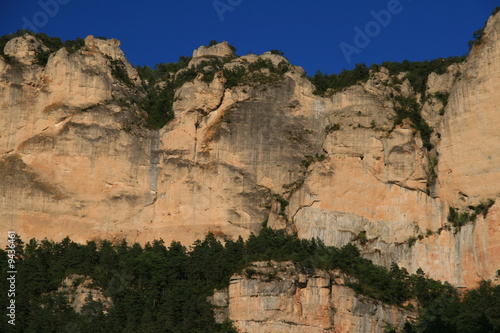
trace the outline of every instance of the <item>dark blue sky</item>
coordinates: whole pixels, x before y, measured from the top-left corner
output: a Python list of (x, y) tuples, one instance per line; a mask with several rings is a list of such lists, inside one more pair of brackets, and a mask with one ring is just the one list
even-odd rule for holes
[[(125, 55), (133, 65), (153, 65), (160, 62), (174, 62), (182, 55), (191, 55), (194, 49), (213, 40), (225, 40), (236, 47), (239, 56), (250, 52), (258, 54), (273, 49), (283, 50), (292, 63), (304, 67), (310, 75), (320, 68), (323, 72), (332, 73), (353, 68), (356, 63), (364, 62), (368, 65), (385, 61), (421, 60), (465, 54), (468, 50), (467, 44), (475, 30), (481, 28), (495, 7), (500, 5), (498, 0), (280, 0), (119, 0), (0, 0), (0, 36), (28, 26), (64, 40), (91, 35), (120, 39)], [(372, 13), (390, 9), (389, 16), (381, 14), (380, 20), (384, 24), (377, 23)], [(356, 41), (356, 27), (364, 33), (368, 27), (369, 40), (358, 37)], [(347, 58), (341, 48), (342, 44), (345, 50)]]

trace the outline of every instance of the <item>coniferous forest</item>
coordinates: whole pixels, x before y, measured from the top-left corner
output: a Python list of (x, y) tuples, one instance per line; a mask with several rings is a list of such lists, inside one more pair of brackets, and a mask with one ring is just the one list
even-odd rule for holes
[[(229, 321), (219, 325), (215, 322), (211, 305), (207, 300), (216, 288), (227, 287), (232, 274), (242, 272), (250, 262), (263, 260), (292, 261), (305, 273), (318, 269), (330, 270), (338, 269), (356, 278), (350, 286), (359, 294), (394, 305), (409, 306), (407, 300), (416, 300), (420, 314), (419, 322), (406, 323), (403, 332), (498, 332), (500, 328), (500, 287), (494, 286), (488, 281), (483, 281), (477, 289), (461, 294), (451, 285), (427, 278), (421, 270), (412, 275), (395, 264), (388, 270), (361, 257), (356, 246), (349, 244), (341, 248), (329, 247), (316, 240), (302, 240), (281, 231), (263, 228), (259, 235), (253, 235), (248, 239), (219, 241), (211, 233), (188, 248), (175, 241), (167, 246), (160, 239), (144, 245), (122, 243), (116, 244), (106, 241), (78, 244), (67, 238), (60, 242), (16, 239), (16, 326), (9, 325), (3, 319), (1, 332), (236, 332)], [(94, 287), (112, 300), (111, 306), (89, 299), (78, 313), (72, 308), (67, 295), (59, 289), (64, 279), (73, 274), (90, 278)], [(7, 250), (0, 252), (3, 276), (7, 275)], [(4, 278), (1, 282), (2, 293), (6, 294), (10, 283)], [(1, 306), (5, 309), (8, 305), (4, 296)]]

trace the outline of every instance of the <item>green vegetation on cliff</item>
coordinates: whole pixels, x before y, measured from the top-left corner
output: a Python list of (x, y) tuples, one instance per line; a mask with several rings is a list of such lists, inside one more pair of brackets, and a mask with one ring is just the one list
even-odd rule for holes
[(334, 93), (359, 82), (363, 82), (369, 79), (369, 70), (364, 63), (360, 63), (355, 65), (357, 66), (352, 70), (344, 70), (339, 74), (330, 74), (332, 75), (324, 74), (319, 70), (318, 70), (315, 75), (308, 79), (315, 85), (316, 89), (313, 94), (322, 95), (328, 91)]
[(435, 60), (415, 61), (411, 62), (407, 60), (400, 62), (394, 62), (386, 61), (379, 65), (387, 69), (388, 69), (391, 76), (397, 75), (404, 72), (405, 74), (401, 81), (408, 79), (415, 93), (420, 93), (422, 102), (426, 97), (426, 92), (428, 76), (433, 72), (439, 75), (446, 73), (447, 69), (450, 65), (463, 62), (466, 58), (465, 56), (458, 57), (454, 55), (453, 57), (433, 59)]
[(394, 109), (396, 113), (396, 116), (394, 120), (394, 126), (402, 124), (405, 119), (409, 119), (411, 122), (411, 126), (420, 132), (424, 147), (430, 150), (434, 147), (433, 146), (430, 141), (431, 133), (432, 135), (433, 130), (421, 115), (421, 108), (417, 101), (412, 98), (408, 98), (401, 96), (396, 96)]
[(174, 117), (173, 108), (175, 91), (187, 82), (193, 81), (198, 75), (202, 74), (201, 80), (206, 83), (210, 83), (214, 80), (216, 73), (221, 72), (225, 79), (225, 88), (232, 88), (240, 85), (264, 85), (278, 82), (283, 78), (283, 74), (289, 69), (289, 64), (284, 61), (275, 66), (270, 59), (259, 59), (255, 62), (228, 67), (224, 66), (233, 60), (237, 56), (222, 57), (207, 57), (195, 66), (188, 67), (191, 58), (182, 56), (177, 63), (171, 63), (157, 64), (154, 69), (148, 66), (138, 66), (137, 70), (144, 83), (144, 87), (146, 91), (146, 97), (137, 101), (140, 107), (144, 109), (148, 115), (146, 119), (147, 125), (151, 128), (161, 128)]
[(328, 91), (332, 93), (338, 92), (345, 88), (352, 86), (360, 82), (365, 82), (369, 79), (370, 71), (377, 72), (382, 66), (389, 71), (389, 75), (393, 77), (401, 73), (405, 73), (404, 77), (395, 83), (401, 83), (407, 78), (415, 93), (420, 93), (423, 100), (425, 98), (426, 88), (428, 77), (431, 73), (442, 74), (446, 73), (448, 67), (453, 64), (465, 61), (465, 56), (459, 57), (455, 57), (439, 58), (434, 60), (416, 61), (411, 62), (407, 60), (400, 62), (394, 62), (386, 61), (379, 65), (375, 63), (368, 68), (364, 63), (356, 64), (355, 68), (351, 70), (344, 70), (338, 74), (324, 74), (319, 70), (315, 75), (309, 78), (316, 88), (314, 93), (318, 95), (323, 95)]
[(495, 201), (493, 199), (489, 199), (485, 202), (481, 202), (478, 206), (468, 206), (467, 209), (461, 212), (457, 209), (449, 206), (449, 212), (447, 218), (448, 222), (450, 222), (457, 232), (462, 226), (463, 226), (470, 222), (473, 223), (479, 215), (486, 217), (490, 208), (494, 205)]
[(137, 104), (146, 111), (147, 115), (146, 119), (146, 123), (149, 128), (158, 129), (162, 127), (174, 118), (173, 107), (175, 91), (185, 83), (194, 80), (197, 74), (195, 70), (187, 68), (191, 57), (182, 56), (177, 63), (171, 63), (159, 64), (153, 69), (148, 66), (138, 66), (137, 69), (139, 75), (143, 81), (143, 86), (146, 92), (145, 97), (136, 100)]
[[(439, 296), (429, 305), (423, 308), (417, 321), (411, 323), (407, 321), (401, 333), (493, 333), (500, 332), (500, 313), (498, 310), (500, 306), (500, 286), (491, 284), (491, 281), (481, 281), (477, 289), (466, 291), (462, 296), (445, 294)], [(388, 333), (396, 333), (397, 331), (393, 329), (386, 331)]]

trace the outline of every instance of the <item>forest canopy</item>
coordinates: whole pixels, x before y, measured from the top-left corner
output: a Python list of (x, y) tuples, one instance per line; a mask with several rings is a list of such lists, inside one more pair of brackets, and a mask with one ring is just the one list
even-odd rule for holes
[[(264, 227), (258, 235), (252, 235), (245, 242), (241, 237), (236, 240), (219, 241), (211, 234), (193, 244), (189, 249), (176, 241), (167, 246), (159, 239), (145, 245), (122, 243), (116, 244), (106, 241), (78, 244), (67, 238), (59, 242), (30, 240), (26, 244), (17, 239), (17, 271), (16, 312), (19, 319), (14, 330), (4, 319), (0, 325), (1, 332), (65, 332), (69, 329), (74, 332), (235, 332), (230, 322), (219, 324), (215, 323), (211, 305), (206, 300), (215, 289), (228, 286), (230, 277), (253, 262), (262, 260), (293, 261), (300, 270), (306, 273), (319, 269), (329, 270), (338, 269), (357, 278), (349, 286), (362, 295), (402, 307), (411, 299), (417, 300), (422, 316), (420, 322), (406, 325), (408, 329), (445, 325), (456, 328), (458, 332), (474, 332), (474, 326), (500, 328), (500, 320), (497, 309), (500, 304), (500, 288), (484, 282), (477, 291), (471, 291), (462, 301), (455, 287), (427, 278), (421, 270), (413, 275), (394, 264), (389, 270), (361, 257), (356, 245), (349, 244), (341, 248), (330, 247), (317, 240), (306, 240)], [(79, 314), (74, 311), (67, 298), (59, 289), (63, 280), (73, 273), (91, 278), (95, 287), (112, 299), (113, 306), (106, 311), (102, 302), (89, 301)], [(0, 254), (4, 277), (7, 273), (7, 252), (2, 250)], [(2, 293), (6, 293), (9, 281), (2, 279), (0, 283)], [(6, 307), (7, 298), (2, 296), (0, 306)]]

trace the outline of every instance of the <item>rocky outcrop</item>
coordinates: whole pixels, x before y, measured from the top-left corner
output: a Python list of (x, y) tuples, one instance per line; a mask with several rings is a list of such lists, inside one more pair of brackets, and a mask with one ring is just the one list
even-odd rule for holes
[[(0, 107), (3, 117), (0, 123), (1, 184), (0, 191), (2, 199), (1, 212), (2, 227), (15, 230), (24, 238), (45, 236), (56, 239), (69, 235), (79, 241), (91, 238), (113, 236), (106, 231), (112, 229), (114, 235), (120, 234), (120, 230), (110, 226), (119, 222), (129, 221), (152, 200), (147, 179), (150, 167), (150, 157), (151, 135), (147, 133), (134, 135), (125, 131), (140, 119), (140, 112), (132, 105), (119, 105), (118, 101), (135, 89), (126, 86), (112, 75), (112, 60), (124, 60), (122, 50), (110, 51), (118, 45), (116, 41), (96, 41), (89, 37), (84, 48), (71, 54), (64, 48), (51, 55), (45, 67), (17, 62), (5, 66), (0, 78), (0, 89), (3, 97), (0, 101)], [(135, 202), (139, 206), (135, 209), (131, 208)]]
[(43, 52), (47, 52), (49, 49), (33, 36), (27, 34), (19, 38), (15, 38), (11, 40), (5, 45), (4, 52), (6, 55), (14, 58), (23, 64), (28, 65), (33, 64), (36, 60), (36, 54)]
[(204, 62), (206, 62), (214, 58), (220, 58), (235, 57), (235, 54), (231, 46), (225, 41), (223, 42), (208, 46), (201, 46), (197, 49), (193, 51), (192, 57), (189, 63), (189, 67), (196, 67)]
[(92, 286), (93, 281), (91, 278), (81, 275), (73, 274), (66, 277), (57, 291), (58, 293), (62, 293), (67, 299), (69, 304), (77, 313), (81, 313), (83, 306), (88, 305), (92, 302), (99, 302), (102, 306), (103, 312), (105, 315), (113, 305), (111, 297), (105, 297), (101, 290)]
[(193, 51), (193, 58), (206, 57), (214, 56), (219, 57), (225, 57), (229, 56), (234, 55), (234, 52), (226, 41), (223, 42), (214, 44), (215, 45), (207, 46), (201, 46), (197, 49)]
[(228, 288), (216, 291), (210, 300), (215, 306), (216, 319), (221, 322), (229, 318), (240, 332), (303, 332), (312, 333), (337, 332), (383, 332), (388, 327), (401, 328), (408, 317), (414, 317), (414, 313), (358, 295), (345, 284), (350, 278), (339, 272), (314, 271), (308, 274), (300, 272), (297, 267), (290, 262), (271, 262), (255, 262), (245, 269), (244, 273), (233, 275)]
[(177, 92), (175, 98), (174, 110), (178, 113), (184, 112), (197, 111), (206, 114), (217, 109), (222, 104), (224, 95), (224, 87), (225, 79), (221, 72), (218, 72), (212, 82), (207, 83), (202, 81), (203, 74), (200, 74), (193, 82), (189, 82), (182, 86)]
[(471, 54), (463, 67), (461, 76), (454, 86), (439, 129), (442, 139), (438, 148), (439, 155), (438, 174), (439, 194), (441, 198), (455, 207), (464, 207), (470, 205), (477, 205), (480, 201), (497, 197), (500, 192), (498, 185), (500, 181), (500, 171), (498, 167), (500, 159), (500, 138), (498, 129), (500, 125), (498, 96), (494, 92), (500, 90), (500, 15), (498, 14), (489, 20), (485, 28), (481, 43), (472, 49)]

